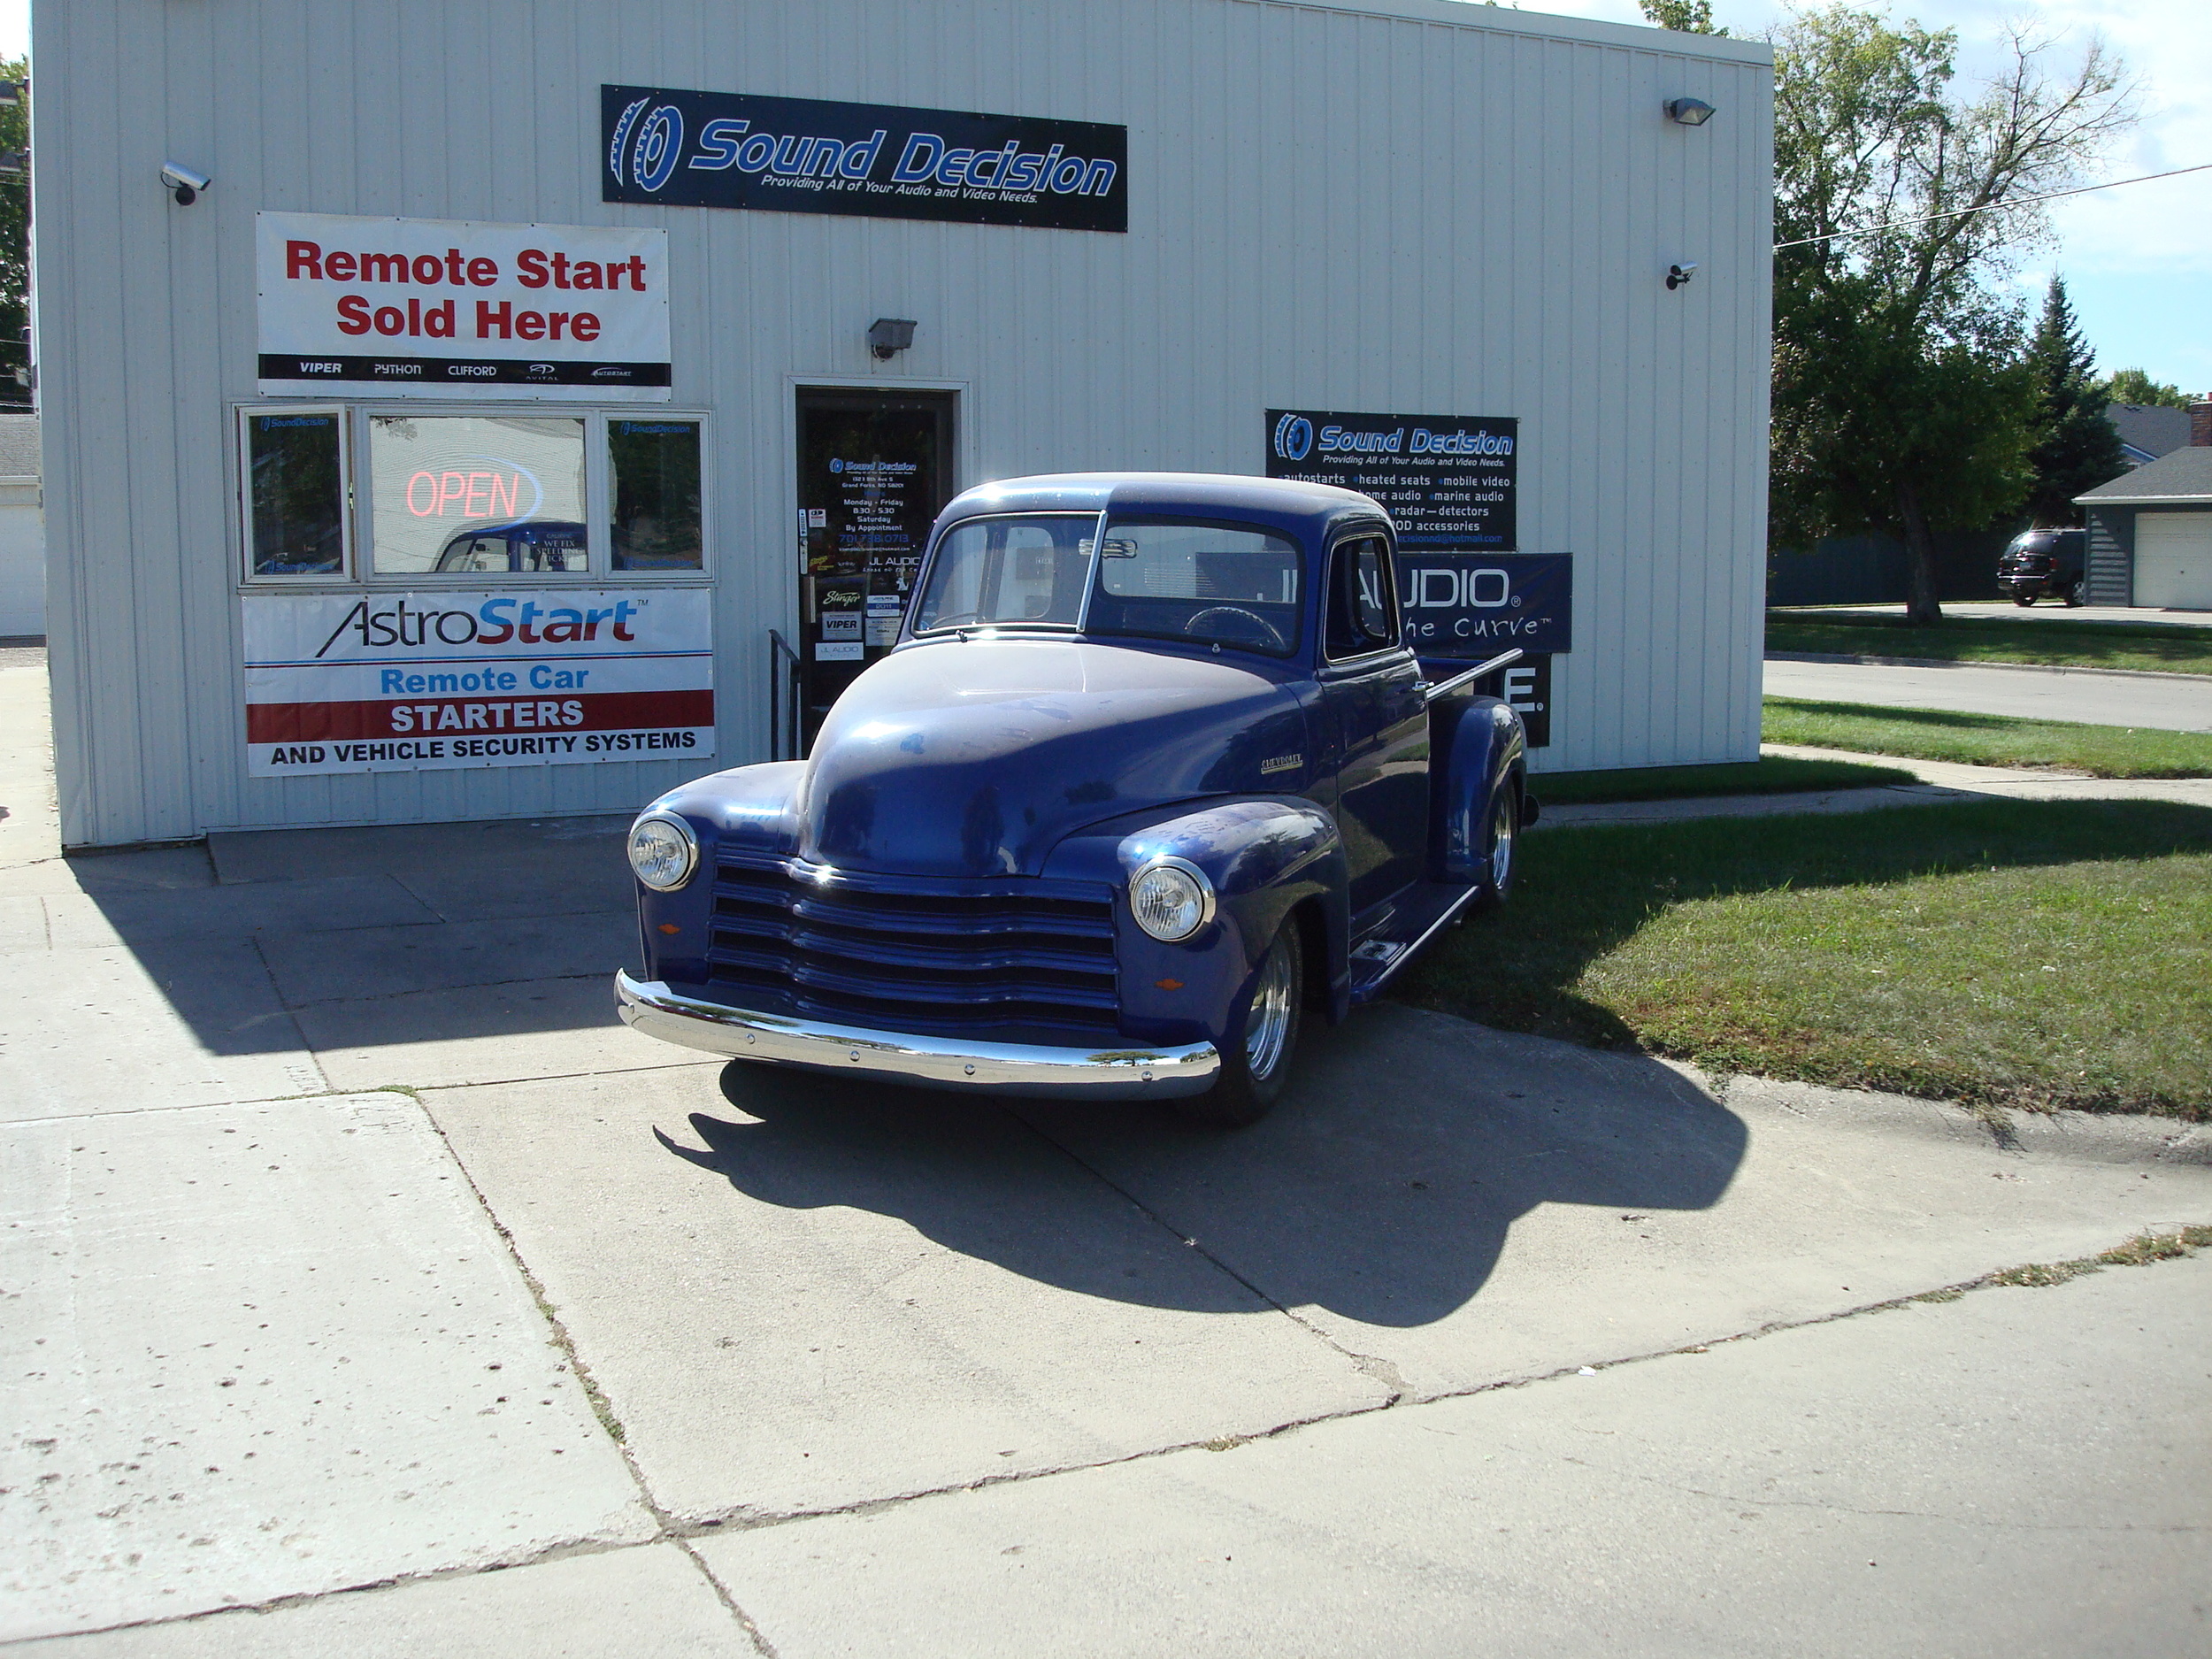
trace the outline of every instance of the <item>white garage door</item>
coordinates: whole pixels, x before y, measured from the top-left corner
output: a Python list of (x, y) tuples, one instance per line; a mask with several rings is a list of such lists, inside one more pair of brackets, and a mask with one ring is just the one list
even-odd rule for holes
[(2212, 513), (2141, 511), (2136, 518), (2133, 598), (2136, 605), (2212, 610)]

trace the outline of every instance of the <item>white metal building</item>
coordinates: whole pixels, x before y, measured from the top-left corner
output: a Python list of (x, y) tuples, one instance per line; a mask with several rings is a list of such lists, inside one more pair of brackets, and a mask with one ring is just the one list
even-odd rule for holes
[[(256, 827), (626, 810), (686, 775), (768, 755), (775, 629), (818, 667), (869, 651), (913, 519), (954, 488), (1019, 473), (1118, 467), (1262, 472), (1296, 411), (1416, 411), (1506, 434), (1505, 514), (1478, 551), (1572, 557), (1572, 646), (1551, 660), (1544, 770), (1747, 759), (1757, 750), (1766, 482), (1771, 72), (1764, 46), (1432, 0), (1041, 0), (1015, 11), (984, 0), (530, 0), (74, 1), (35, 9), (35, 207), (57, 756), (65, 842), (108, 846)], [(543, 641), (518, 681), (487, 652)]]

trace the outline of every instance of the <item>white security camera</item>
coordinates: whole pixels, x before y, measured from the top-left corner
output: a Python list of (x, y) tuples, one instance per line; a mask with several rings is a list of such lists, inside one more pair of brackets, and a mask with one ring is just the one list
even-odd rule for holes
[(172, 188), (178, 204), (188, 206), (196, 199), (197, 195), (211, 186), (211, 179), (180, 163), (169, 161), (163, 163), (160, 174), (161, 180), (165, 187)]

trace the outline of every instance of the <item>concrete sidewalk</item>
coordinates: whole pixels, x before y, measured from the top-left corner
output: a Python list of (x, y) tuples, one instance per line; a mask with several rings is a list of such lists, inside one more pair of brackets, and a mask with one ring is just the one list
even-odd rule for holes
[[(1948, 804), (1978, 799), (2162, 801), (2212, 808), (2212, 779), (2122, 780), (2033, 768), (2001, 768), (1783, 744), (1763, 744), (1762, 756), (1861, 763), (1912, 772), (1917, 783), (1751, 795), (1682, 797), (1648, 802), (1544, 804), (1538, 827), (1678, 821), (1702, 818), (1846, 814), (1904, 806)], [(1541, 777), (1531, 783), (1541, 801)]]
[(2212, 1133), (2159, 1119), (1982, 1118), (1942, 1104), (1704, 1076), (1384, 1005), (1310, 1041), (1285, 1106), (1249, 1133), (1202, 1133), (1155, 1110), (1001, 1105), (705, 1064), (619, 1026), (606, 980), (634, 947), (618, 819), (217, 837), (206, 847), (62, 861), (40, 791), (36, 671), (0, 668), (0, 951), (31, 996), (0, 1006), (0, 1286), (8, 1439), (0, 1448), (0, 1640), (62, 1655), (1157, 1653), (1765, 1652), (2180, 1653), (2205, 1646), (2212, 1462), (2203, 1420), (2205, 1261), (2114, 1271), (2054, 1290), (1981, 1290), (1888, 1313), (1859, 1310), (2212, 1216)]

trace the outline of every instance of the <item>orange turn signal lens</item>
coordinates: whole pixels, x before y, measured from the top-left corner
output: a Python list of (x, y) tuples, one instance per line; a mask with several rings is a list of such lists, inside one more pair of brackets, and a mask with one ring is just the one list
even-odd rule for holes
[(1184, 982), (1176, 979), (1169, 978), (1156, 980), (1156, 987), (1170, 992), (1178, 991), (1184, 988)]
[(672, 923), (663, 923), (658, 926), (658, 931), (667, 935), (677, 935), (682, 931), (679, 926)]

